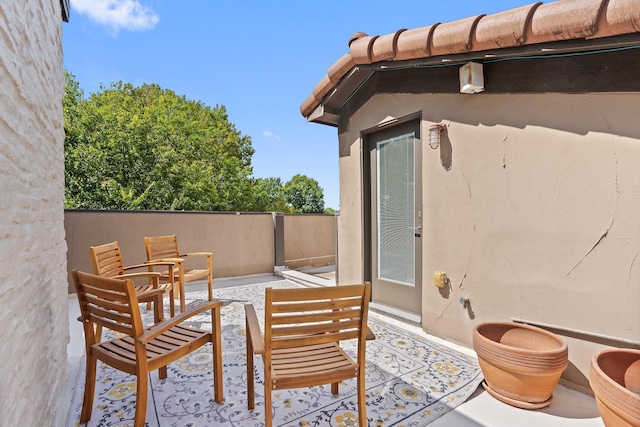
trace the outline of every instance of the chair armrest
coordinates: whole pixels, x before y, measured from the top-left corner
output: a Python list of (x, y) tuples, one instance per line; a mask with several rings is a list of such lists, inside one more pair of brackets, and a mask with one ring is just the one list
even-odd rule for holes
[(366, 340), (374, 340), (376, 339), (375, 335), (367, 325), (367, 329)]
[[(204, 301), (199, 304), (193, 306), (188, 310), (154, 325), (137, 338), (137, 343), (146, 344), (153, 339), (173, 327), (195, 315), (208, 310), (219, 310), (222, 305), (222, 301)], [(212, 322), (217, 320), (212, 318)]]
[(192, 252), (180, 256), (211, 256), (214, 255), (210, 252)]
[(263, 354), (264, 356), (265, 350), (264, 341), (261, 333), (260, 328), (255, 310), (252, 304), (245, 304), (246, 321), (247, 327), (246, 333), (251, 341), (252, 348), (254, 354)]
[(160, 263), (169, 263), (176, 264), (183, 263), (185, 259), (179, 258), (163, 258), (159, 259), (155, 259), (149, 260), (145, 262), (145, 265), (154, 265)]
[(150, 272), (146, 272), (130, 273), (126, 273), (121, 275), (115, 276), (113, 276), (113, 278), (118, 279), (126, 279), (144, 277), (159, 277), (162, 275), (158, 272)]
[(171, 267), (175, 266), (175, 263), (171, 262), (157, 262), (154, 261), (150, 262), (146, 262), (143, 264), (138, 264), (124, 267), (125, 271), (133, 269), (143, 268), (147, 268), (150, 266), (160, 266)]

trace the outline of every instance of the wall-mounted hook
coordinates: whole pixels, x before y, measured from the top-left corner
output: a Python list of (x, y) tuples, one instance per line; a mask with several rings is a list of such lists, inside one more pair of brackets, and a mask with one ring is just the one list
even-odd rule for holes
[(469, 302), (469, 298), (467, 297), (460, 297), (459, 301), (462, 305), (464, 309), (467, 309)]

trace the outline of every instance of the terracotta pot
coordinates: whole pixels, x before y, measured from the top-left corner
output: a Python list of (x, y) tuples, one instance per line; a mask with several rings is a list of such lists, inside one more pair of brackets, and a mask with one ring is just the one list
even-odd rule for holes
[(562, 339), (554, 334), (540, 328), (522, 324), (507, 322), (488, 322), (477, 325), (473, 332), (473, 345), (485, 378), (484, 387), (491, 395), (504, 402), (517, 407), (527, 409), (537, 409), (545, 407), (551, 403), (553, 391), (557, 385), (561, 375), (568, 365), (568, 346)]
[(595, 354), (591, 361), (589, 382), (594, 393), (599, 412), (606, 427), (640, 427), (640, 350), (624, 349), (605, 349)]

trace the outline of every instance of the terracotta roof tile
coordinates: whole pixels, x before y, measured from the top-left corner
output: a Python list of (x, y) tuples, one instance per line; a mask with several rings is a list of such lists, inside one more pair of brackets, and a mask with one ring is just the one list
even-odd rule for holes
[(637, 32), (640, 32), (640, 10), (637, 0), (609, 0), (605, 13), (601, 14), (601, 18), (599, 22), (598, 34), (602, 36), (607, 36)]
[(354, 41), (350, 44), (351, 54), (353, 59), (356, 64), (370, 64), (372, 61), (372, 47), (378, 36), (363, 36)]
[(528, 5), (483, 17), (478, 23), (474, 35), (473, 46), (474, 50), (485, 50), (519, 46), (525, 43), (527, 32), (534, 10), (543, 3), (541, 2)]
[(359, 65), (370, 64), (381, 61), (400, 61), (497, 49), (572, 39), (591, 39), (640, 32), (640, 0), (558, 0), (547, 4), (535, 3), (490, 15), (480, 15), (446, 23), (405, 30), (401, 29), (391, 34), (380, 36), (370, 36), (360, 31), (349, 38), (349, 52), (344, 55), (329, 68), (328, 73), (313, 89), (312, 93), (302, 104), (299, 111), (307, 118), (348, 72)]
[[(316, 99), (316, 97), (312, 94), (310, 94), (300, 106), (300, 110), (305, 117), (306, 117), (318, 106), (320, 101)], [(306, 114), (304, 113), (307, 112)]]
[(596, 33), (599, 14), (603, 5), (607, 0), (562, 0), (539, 6), (535, 11), (530, 27), (526, 42), (528, 44), (558, 40), (564, 40), (578, 38), (584, 38), (592, 36)]
[(406, 29), (400, 29), (394, 33), (379, 37), (373, 44), (372, 55), (371, 62), (376, 62), (393, 59), (396, 52), (397, 40), (399, 36), (402, 32), (406, 31)]
[(351, 54), (344, 54), (343, 56), (330, 67), (329, 66), (328, 74), (330, 81), (334, 84), (338, 82), (348, 71), (356, 65)]
[(433, 34), (430, 50), (431, 56), (462, 53), (467, 52), (471, 49), (471, 38), (474, 30), (479, 19), (485, 15), (479, 15), (477, 16), (463, 19), (447, 23), (440, 24), (435, 30)]
[(313, 96), (317, 99), (321, 99), (330, 91), (333, 86), (331, 81), (328, 75), (327, 75), (314, 87), (313, 92)]
[(422, 58), (427, 57), (431, 55), (429, 50), (434, 29), (440, 24), (435, 24), (428, 26), (404, 31), (398, 35), (396, 52), (394, 60), (398, 61), (402, 60)]

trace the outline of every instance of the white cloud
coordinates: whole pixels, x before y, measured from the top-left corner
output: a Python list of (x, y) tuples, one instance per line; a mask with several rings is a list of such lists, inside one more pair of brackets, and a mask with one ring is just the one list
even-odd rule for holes
[(144, 30), (151, 29), (156, 25), (159, 20), (158, 15), (150, 8), (141, 4), (138, 0), (71, 0), (72, 7), (79, 13), (87, 16), (94, 21), (100, 24), (110, 27), (116, 32), (121, 29), (130, 30)]
[(278, 140), (280, 140), (280, 136), (270, 131), (265, 131), (267, 130), (263, 131), (263, 136), (266, 138), (272, 138)]

